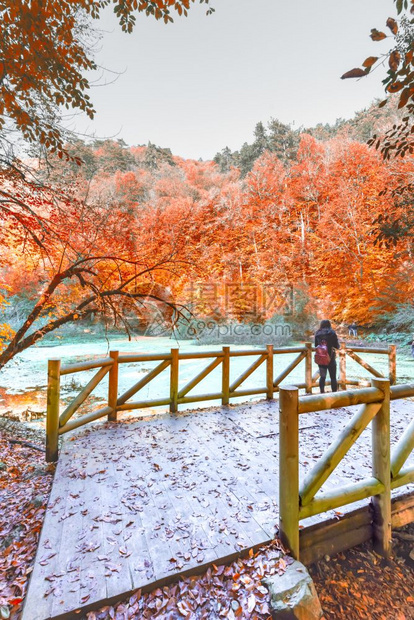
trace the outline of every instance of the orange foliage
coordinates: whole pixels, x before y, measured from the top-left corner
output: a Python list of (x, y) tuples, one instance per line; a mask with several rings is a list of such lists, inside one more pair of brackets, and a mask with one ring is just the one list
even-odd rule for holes
[[(288, 285), (299, 291), (305, 291), (320, 314), (338, 321), (372, 323), (380, 313), (391, 311), (413, 293), (412, 248), (409, 235), (400, 235), (395, 246), (387, 247), (376, 242), (375, 221), (381, 215), (403, 216), (410, 207), (409, 203), (382, 191), (396, 187), (412, 175), (414, 165), (411, 160), (387, 163), (365, 145), (339, 137), (323, 143), (308, 135), (302, 135), (296, 160), (284, 166), (274, 153), (264, 152), (244, 180), (236, 168), (222, 174), (214, 162), (198, 162), (170, 156), (156, 147), (150, 161), (143, 146), (125, 152), (124, 146), (99, 145), (95, 152), (97, 158), (118, 152), (120, 167), (112, 173), (108, 167), (100, 166), (89, 184), (82, 177), (82, 169), (74, 176), (73, 192), (78, 198), (55, 198), (45, 190), (35, 193), (12, 177), (13, 193), (31, 206), (33, 213), (14, 204), (17, 229), (4, 213), (0, 244), (3, 280), (9, 289), (4, 296), (23, 292), (43, 307), (38, 317), (59, 323), (65, 317), (78, 318), (96, 312), (120, 318), (137, 311), (136, 296), (151, 289), (167, 291), (171, 298), (189, 302), (188, 291), (197, 280), (223, 287), (228, 282), (242, 284), (234, 311), (239, 319), (248, 318), (246, 301), (250, 285), (269, 285), (281, 290)], [(107, 301), (105, 296), (128, 281), (125, 291), (128, 295), (119, 295), (118, 301)], [(79, 201), (79, 194), (89, 186), (88, 206)], [(43, 296), (56, 278), (60, 281), (48, 300)], [(1, 326), (0, 340), (14, 337)], [(226, 310), (218, 301), (214, 310), (222, 316)], [(32, 239), (27, 230), (31, 226), (37, 237)], [(85, 295), (94, 299), (84, 307)], [(2, 191), (7, 191), (7, 184), (3, 178)], [(266, 313), (256, 318), (269, 318)]]

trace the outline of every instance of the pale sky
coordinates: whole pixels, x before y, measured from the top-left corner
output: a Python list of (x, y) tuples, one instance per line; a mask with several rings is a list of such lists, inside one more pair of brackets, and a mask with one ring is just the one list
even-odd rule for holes
[[(236, 151), (246, 141), (251, 143), (255, 124), (259, 121), (268, 122), (271, 117), (298, 127), (333, 122), (339, 117), (348, 118), (384, 94), (381, 82), (385, 72), (377, 71), (362, 80), (339, 80), (343, 72), (360, 65), (366, 57), (386, 51), (389, 42), (373, 43), (369, 36), (372, 27), (384, 30), (387, 17), (395, 15), (393, 0), (210, 0), (216, 12), (207, 18), (205, 5), (193, 5), (187, 18), (176, 18), (173, 24), (166, 25), (140, 14), (133, 34), (123, 34), (109, 10), (98, 24), (105, 32), (95, 60), (108, 70), (122, 72), (115, 83), (93, 88), (91, 94), (97, 113), (95, 122), (76, 122), (76, 129), (101, 137), (122, 138), (130, 145), (152, 142), (184, 157), (209, 159), (226, 146)], [(112, 79), (113, 75), (107, 72), (102, 81)]]

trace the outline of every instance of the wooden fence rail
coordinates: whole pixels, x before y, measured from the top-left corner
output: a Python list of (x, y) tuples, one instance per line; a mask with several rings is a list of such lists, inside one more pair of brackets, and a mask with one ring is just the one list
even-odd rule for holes
[[(372, 387), (335, 393), (301, 396), (297, 386), (281, 386), (279, 404), (280, 409), (279, 452), (280, 465), (279, 484), (280, 536), (295, 557), (299, 559), (300, 549), (299, 523), (303, 519), (371, 497), (373, 512), (372, 534), (378, 550), (385, 556), (389, 556), (391, 549), (391, 533), (392, 513), (391, 490), (414, 482), (414, 466), (404, 466), (414, 447), (414, 421), (411, 422), (396, 445), (391, 450), (390, 437), (390, 400), (414, 396), (414, 383), (390, 387), (390, 379), (374, 377)], [(360, 408), (299, 485), (299, 415), (361, 404)], [(320, 489), (370, 422), (372, 422), (372, 477), (319, 494)], [(414, 520), (414, 507), (406, 508), (405, 523)]]
[[(280, 391), (280, 385), (303, 360), (305, 360), (304, 382), (295, 386), (300, 389), (305, 389), (307, 394), (312, 394), (312, 390), (317, 384), (318, 372), (312, 375), (312, 353), (314, 349), (311, 343), (306, 343), (302, 346), (274, 348), (272, 344), (263, 349), (231, 351), (230, 347), (224, 346), (221, 350), (196, 353), (181, 353), (176, 347), (166, 354), (121, 354), (117, 351), (111, 351), (108, 357), (66, 365), (62, 365), (59, 359), (50, 359), (48, 365), (47, 431), (46, 461), (55, 461), (58, 457), (58, 436), (107, 415), (109, 421), (117, 421), (117, 412), (160, 406), (168, 406), (171, 413), (177, 413), (178, 405), (211, 400), (220, 400), (223, 406), (229, 405), (230, 399), (255, 395), (263, 395), (268, 399), (272, 399), (275, 393)], [(366, 370), (376, 377), (382, 377), (381, 373), (361, 358), (356, 352), (381, 354), (388, 356), (389, 378), (391, 384), (395, 383), (396, 377), (395, 346), (371, 348), (358, 347), (348, 348), (343, 345), (339, 351), (340, 367), (340, 388), (345, 389), (347, 385), (359, 384), (358, 380), (346, 378), (346, 355), (351, 357)], [(60, 413), (60, 377), (94, 369), (98, 371), (65, 409)], [(122, 364), (160, 362), (155, 367), (122, 394), (118, 395), (119, 374), (122, 370)], [(107, 405), (97, 410), (73, 419), (75, 413), (106, 375), (109, 375)], [(161, 373), (169, 368), (169, 396), (151, 400), (129, 400), (158, 377)], [(211, 360), (208, 365), (179, 390), (180, 361), (197, 359)], [(217, 367), (221, 367), (221, 380), (220, 391), (207, 394), (193, 394), (192, 390)], [(231, 359), (240, 357), (253, 357), (257, 358), (234, 381), (230, 382)], [(244, 382), (262, 365), (266, 366), (265, 385), (243, 389)], [(298, 354), (295, 358), (274, 377), (275, 357), (287, 354)], [(405, 455), (406, 447), (401, 449), (401, 453)]]

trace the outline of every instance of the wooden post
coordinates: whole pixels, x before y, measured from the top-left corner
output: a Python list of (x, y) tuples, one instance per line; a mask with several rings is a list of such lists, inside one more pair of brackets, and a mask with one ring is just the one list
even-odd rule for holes
[(390, 443), (390, 381), (386, 379), (373, 378), (372, 381), (372, 386), (382, 390), (384, 394), (384, 399), (381, 408), (372, 421), (372, 448), (373, 452), (372, 475), (384, 485), (384, 491), (380, 494), (373, 497), (372, 502), (374, 510), (373, 521), (373, 537), (376, 550), (384, 556), (388, 558), (391, 554), (391, 486)]
[(229, 397), (230, 375), (230, 346), (223, 346), (222, 349), (223, 353), (222, 370), (222, 405), (225, 406), (229, 405)]
[(393, 385), (396, 383), (396, 374), (397, 376), (396, 367), (396, 345), (389, 345), (388, 349), (389, 363), (389, 376), (390, 384)]
[(306, 342), (305, 345), (306, 349), (305, 368), (305, 389), (307, 394), (312, 394), (312, 342)]
[(58, 442), (59, 420), (60, 392), (60, 369), (61, 363), (60, 359), (48, 359), (48, 377), (47, 400), (46, 436), (46, 462), (53, 462), (58, 460)]
[(179, 349), (174, 347), (171, 351), (171, 360), (170, 383), (170, 413), (176, 413), (178, 409), (178, 395), (179, 373)]
[(339, 354), (340, 376), (339, 381), (339, 385), (341, 390), (346, 390), (347, 383), (346, 382), (346, 343), (342, 342), (340, 347)]
[(299, 559), (299, 425), (298, 402), (298, 387), (289, 385), (280, 387), (279, 392), (279, 401), (280, 405), (279, 414), (279, 509), (280, 513), (279, 520), (279, 534), (282, 541), (289, 549), (294, 558)]
[(117, 409), (116, 411), (118, 392), (118, 371), (119, 367), (118, 362), (119, 351), (110, 351), (109, 355), (113, 360), (113, 364), (109, 372), (108, 397), (108, 406), (112, 407), (113, 411), (108, 415), (108, 421), (115, 422), (117, 421)]
[(273, 399), (273, 393), (274, 389), (273, 382), (273, 368), (274, 356), (273, 345), (269, 344), (267, 347), (266, 373), (266, 380), (267, 392), (266, 397), (269, 401)]

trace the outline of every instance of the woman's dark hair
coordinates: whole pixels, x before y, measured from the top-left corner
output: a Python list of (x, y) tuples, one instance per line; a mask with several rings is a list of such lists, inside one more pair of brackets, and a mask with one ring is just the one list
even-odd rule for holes
[(328, 320), (322, 320), (320, 324), (320, 329), (331, 328), (331, 322)]

